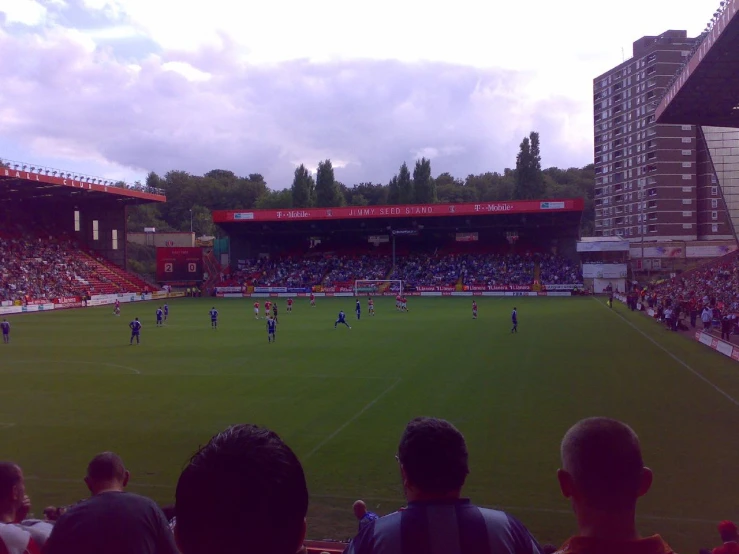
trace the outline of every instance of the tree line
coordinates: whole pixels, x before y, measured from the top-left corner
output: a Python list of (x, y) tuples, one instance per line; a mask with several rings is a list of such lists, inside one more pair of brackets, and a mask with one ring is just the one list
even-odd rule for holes
[(363, 182), (348, 186), (336, 179), (332, 162), (328, 159), (320, 162), (314, 176), (303, 164), (296, 168), (291, 186), (282, 190), (269, 189), (263, 175), (256, 173), (240, 176), (230, 171), (217, 169), (200, 176), (177, 170), (169, 171), (162, 177), (153, 172), (148, 174), (145, 184), (135, 183), (137, 187), (151, 187), (163, 189), (167, 197), (167, 203), (136, 206), (129, 209), (128, 230), (143, 231), (144, 227), (154, 227), (161, 231), (188, 231), (192, 228), (198, 235), (218, 235), (218, 230), (212, 221), (211, 210), (269, 209), (352, 206), (505, 201), (523, 199), (572, 198), (583, 197), (585, 201), (581, 230), (584, 235), (592, 234), (594, 225), (594, 165), (565, 169), (553, 167), (542, 170), (539, 133), (533, 132), (522, 140), (514, 169), (470, 175), (461, 179), (444, 172), (433, 178), (430, 159), (416, 160), (412, 170), (405, 161), (387, 184)]

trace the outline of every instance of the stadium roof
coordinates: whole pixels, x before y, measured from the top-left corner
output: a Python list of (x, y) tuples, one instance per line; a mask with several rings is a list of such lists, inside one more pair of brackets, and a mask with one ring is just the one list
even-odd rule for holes
[(105, 199), (128, 204), (137, 204), (155, 202), (165, 202), (166, 198), (161, 191), (149, 192), (132, 188), (123, 188), (78, 180), (13, 169), (6, 167), (0, 167), (0, 197), (14, 199), (28, 199), (47, 198), (61, 195), (92, 200), (100, 200)]
[(584, 208), (584, 200), (579, 198), (560, 200), (537, 200), (444, 204), (408, 205), (362, 206), (268, 210), (218, 210), (213, 212), (213, 221), (218, 224), (229, 223), (274, 222), (281, 221), (325, 221), (352, 220), (416, 218), (439, 218), (453, 216), (473, 216), (570, 212), (582, 212)]
[(657, 123), (668, 124), (690, 124), (723, 127), (739, 127), (739, 0), (726, 0), (712, 27), (699, 45), (692, 53), (689, 59), (661, 100), (655, 112)]

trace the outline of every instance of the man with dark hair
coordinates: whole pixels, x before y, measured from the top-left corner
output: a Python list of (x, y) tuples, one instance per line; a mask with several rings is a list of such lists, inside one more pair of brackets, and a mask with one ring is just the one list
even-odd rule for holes
[(712, 554), (739, 554), (739, 533), (736, 525), (731, 521), (725, 520), (718, 523), (718, 531), (723, 543), (722, 545), (713, 549)]
[(461, 490), (469, 473), (467, 449), (463, 435), (449, 422), (433, 418), (416, 418), (408, 424), (400, 440), (397, 458), (408, 505), (406, 509), (370, 522), (364, 526), (346, 550), (345, 554), (410, 554), (436, 552), (455, 554), (539, 554), (539, 546), (524, 526), (518, 520), (503, 512), (477, 507), (461, 497)]
[(111, 452), (106, 452), (96, 455), (88, 466), (85, 482), (93, 497), (74, 506), (60, 517), (44, 550), (44, 554), (97, 554), (101, 552), (108, 554), (176, 554), (177, 550), (168, 523), (159, 507), (148, 498), (125, 492), (130, 476), (119, 456)]
[(23, 473), (20, 467), (11, 462), (0, 462), (0, 552), (11, 554), (39, 553), (51, 532), (51, 525), (37, 520), (24, 520), (30, 509), (30, 501), (26, 493)]
[(651, 470), (644, 466), (638, 437), (628, 425), (616, 420), (600, 417), (582, 420), (569, 429), (563, 438), (561, 446), (562, 467), (557, 474), (561, 490), (564, 496), (570, 499), (578, 524), (579, 534), (569, 539), (558, 552), (565, 554), (586, 554), (617, 551), (626, 554), (637, 552), (641, 554), (667, 554), (673, 552), (659, 535), (641, 538), (636, 528), (635, 520), (637, 500), (649, 491), (653, 478)]
[(306, 531), (306, 517), (309, 499), (304, 472), (298, 458), (277, 434), (265, 428), (250, 424), (234, 425), (211, 438), (208, 444), (195, 454), (180, 476), (176, 491), (176, 516), (175, 537), (181, 554), (225, 554), (249, 552), (264, 554), (295, 554), (302, 549)]

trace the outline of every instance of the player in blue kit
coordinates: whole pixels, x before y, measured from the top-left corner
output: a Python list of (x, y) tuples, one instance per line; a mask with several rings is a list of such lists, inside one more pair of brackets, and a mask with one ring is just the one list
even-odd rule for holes
[(142, 325), (137, 317), (134, 321), (130, 322), (129, 326), (131, 329), (131, 334), (130, 345), (134, 345), (132, 344), (135, 337), (137, 344), (140, 344), (140, 332)]
[(517, 317), (517, 311), (516, 307), (514, 307), (511, 316), (512, 326), (511, 333), (517, 333), (518, 318)]
[(3, 342), (4, 344), (8, 344), (9, 342), (10, 324), (6, 319), (2, 319), (4, 320), (0, 323), (0, 327), (2, 330)]
[(163, 325), (163, 316), (164, 312), (160, 306), (156, 311), (156, 326), (159, 327)]
[(276, 318), (271, 316), (267, 321), (268, 341), (271, 343), (276, 341), (276, 328), (277, 322)]
[(168, 318), (169, 311), (168, 304), (165, 304), (163, 309), (164, 313), (164, 321), (166, 322)]
[(359, 299), (357, 299), (355, 309), (356, 315), (358, 320), (360, 320), (361, 312), (361, 304)]
[(217, 330), (218, 322), (218, 311), (217, 311), (214, 306), (210, 311), (211, 325), (212, 329)]
[(351, 330), (351, 326), (346, 322), (346, 316), (345, 312), (341, 311), (340, 311), (338, 315), (338, 318), (335, 323), (335, 330), (340, 322), (341, 323), (348, 327)]

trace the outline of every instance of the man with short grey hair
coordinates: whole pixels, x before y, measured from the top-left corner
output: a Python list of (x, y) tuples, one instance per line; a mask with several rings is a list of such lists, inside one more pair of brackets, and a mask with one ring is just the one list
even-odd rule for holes
[(659, 535), (643, 538), (638, 534), (635, 521), (637, 500), (649, 491), (654, 476), (650, 469), (644, 466), (638, 436), (629, 426), (617, 420), (601, 417), (581, 420), (568, 430), (561, 443), (562, 467), (557, 474), (561, 491), (566, 498), (570, 499), (578, 524), (578, 535), (570, 538), (558, 551), (563, 554), (593, 554), (605, 552), (615, 552), (649, 554), (670, 554), (672, 550)]
[(98, 554), (102, 552), (109, 554), (177, 554), (173, 535), (161, 510), (152, 500), (124, 491), (131, 476), (119, 456), (111, 452), (104, 452), (94, 457), (88, 466), (85, 482), (92, 496), (68, 510), (57, 522), (44, 550), (44, 554)]

